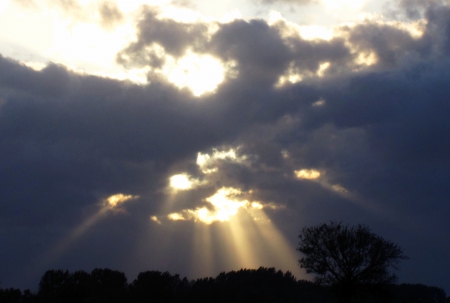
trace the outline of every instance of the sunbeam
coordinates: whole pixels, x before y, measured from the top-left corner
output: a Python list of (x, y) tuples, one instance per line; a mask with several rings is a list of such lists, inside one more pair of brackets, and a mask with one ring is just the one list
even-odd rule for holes
[(41, 258), (39, 262), (33, 262), (33, 265), (29, 266), (28, 272), (33, 274), (41, 271), (57, 260), (79, 239), (97, 224), (100, 220), (106, 216), (108, 212), (122, 212), (121, 204), (131, 200), (138, 199), (140, 196), (126, 195), (122, 193), (118, 193), (110, 196), (104, 199), (98, 204), (100, 208), (95, 212), (89, 216), (80, 224), (74, 228), (63, 238), (59, 241), (49, 250)]

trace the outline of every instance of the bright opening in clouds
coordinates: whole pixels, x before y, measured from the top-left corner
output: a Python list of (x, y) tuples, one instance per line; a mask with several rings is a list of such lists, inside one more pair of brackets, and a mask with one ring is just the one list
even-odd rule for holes
[(236, 153), (239, 148), (238, 146), (236, 149), (231, 148), (227, 150), (219, 150), (214, 147), (211, 154), (198, 152), (196, 160), (196, 163), (201, 170), (204, 174), (208, 174), (213, 173), (218, 171), (218, 162), (223, 161), (229, 161), (233, 163), (237, 163), (244, 164), (250, 161), (250, 157), (246, 155), (237, 155)]
[(316, 179), (320, 177), (321, 175), (319, 171), (312, 169), (300, 169), (302, 170), (298, 170), (294, 171), (295, 174), (297, 178), (302, 179)]
[(192, 91), (195, 96), (199, 96), (206, 92), (210, 92), (216, 89), (218, 85), (224, 80), (224, 69), (220, 61), (210, 56), (201, 56), (188, 52), (185, 56), (170, 64), (164, 68), (162, 73), (167, 75), (169, 81), (181, 88), (186, 87), (192, 90)]
[(175, 189), (182, 190), (186, 190), (191, 188), (193, 184), (193, 183), (186, 174), (178, 174), (171, 177), (170, 178), (170, 186)]
[(217, 221), (222, 222), (229, 221), (241, 208), (250, 209), (248, 208), (262, 209), (262, 205), (257, 202), (251, 202), (238, 198), (244, 193), (240, 190), (235, 188), (220, 188), (214, 195), (207, 198), (205, 200), (210, 206), (200, 208), (183, 210), (182, 212), (169, 214), (168, 218), (172, 220), (191, 220), (201, 222), (206, 224), (210, 224)]
[(108, 198), (104, 200), (106, 201), (109, 208), (113, 209), (126, 202), (132, 200), (140, 198), (138, 197), (140, 196), (127, 195), (120, 193), (108, 197)]

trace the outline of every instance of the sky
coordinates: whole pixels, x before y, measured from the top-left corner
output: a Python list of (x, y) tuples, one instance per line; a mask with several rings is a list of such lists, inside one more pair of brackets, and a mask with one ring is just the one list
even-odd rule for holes
[(1, 0), (0, 11), (0, 286), (37, 289), (40, 277), (49, 269), (87, 270), (106, 268), (123, 271), (131, 282), (139, 272), (150, 270), (166, 271), (193, 279), (245, 268), (272, 267), (291, 272), (299, 279), (313, 279), (298, 267), (298, 236), (302, 228), (333, 220), (352, 225), (365, 224), (377, 234), (403, 247), (410, 259), (401, 262), (398, 283), (419, 283), (443, 288), (449, 295), (450, 251), (450, 185), (450, 2), (441, 0), (257, 0), (225, 1), (189, 0), (172, 1), (158, 0)]

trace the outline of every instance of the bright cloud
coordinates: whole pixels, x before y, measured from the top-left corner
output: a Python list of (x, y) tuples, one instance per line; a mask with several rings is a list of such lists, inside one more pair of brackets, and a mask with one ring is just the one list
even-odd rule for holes
[(167, 79), (178, 87), (183, 88), (185, 87), (190, 88), (195, 96), (200, 96), (206, 92), (210, 92), (216, 89), (219, 84), (223, 81), (225, 71), (223, 66), (220, 61), (209, 55), (199, 55), (188, 51), (185, 56), (177, 60), (166, 60), (171, 63), (166, 64), (162, 71), (163, 74), (167, 75)]
[(189, 179), (187, 175), (183, 174), (179, 174), (171, 177), (170, 178), (170, 186), (175, 189), (183, 190), (190, 189), (192, 185), (192, 183)]
[(108, 208), (113, 209), (117, 208), (119, 205), (131, 200), (137, 199), (140, 197), (136, 195), (135, 196), (131, 195), (126, 195), (121, 193), (117, 193), (119, 194), (112, 195), (105, 199), (104, 201), (105, 201)]
[(321, 175), (319, 171), (312, 169), (300, 169), (302, 170), (298, 170), (294, 171), (295, 174), (297, 178), (302, 179), (316, 179), (320, 177)]
[(211, 154), (198, 152), (196, 162), (202, 172), (206, 174), (212, 173), (218, 171), (218, 161), (222, 160), (227, 161), (238, 163), (245, 163), (249, 161), (250, 157), (245, 155), (237, 155), (237, 151), (240, 147), (234, 148), (236, 149), (231, 148), (228, 150), (219, 150), (215, 148), (213, 149)]
[(187, 190), (192, 189), (205, 183), (201, 181), (192, 177), (185, 173), (181, 173), (183, 174), (178, 174), (174, 175), (169, 178), (169, 183), (170, 187), (176, 190)]
[(337, 185), (334, 185), (331, 187), (332, 189), (333, 190), (340, 193), (344, 194), (348, 193), (348, 190), (341, 185), (339, 184), (335, 184)]
[(255, 201), (251, 202), (243, 197), (246, 193), (237, 188), (224, 188), (226, 187), (220, 189), (213, 195), (204, 200), (208, 203), (208, 207), (201, 207), (194, 209), (187, 209), (180, 212), (168, 214), (167, 218), (174, 221), (183, 220), (190, 220), (207, 224), (210, 224), (214, 222), (223, 222), (228, 221), (237, 214), (240, 209), (244, 209), (249, 210), (253, 209), (260, 210), (265, 207), (262, 203)]

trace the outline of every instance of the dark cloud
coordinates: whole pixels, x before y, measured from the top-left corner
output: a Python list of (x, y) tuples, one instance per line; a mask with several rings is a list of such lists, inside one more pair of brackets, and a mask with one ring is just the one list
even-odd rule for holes
[(428, 8), (435, 7), (444, 6), (448, 4), (448, 0), (400, 0), (398, 1), (397, 1), (401, 10), (406, 14), (406, 16), (412, 19), (417, 19), (421, 17)]
[[(134, 273), (148, 269), (168, 270), (190, 276), (204, 272), (190, 268), (196, 225), (192, 222), (164, 222), (160, 225), (150, 220), (150, 216), (164, 218), (168, 211), (179, 211), (207, 205), (204, 201), (222, 187), (240, 187), (252, 199), (278, 206), (266, 211), (269, 217), (294, 247), (300, 227), (333, 219), (353, 223), (367, 223), (377, 233), (404, 246), (411, 260), (402, 265), (401, 282), (423, 283), (442, 287), (450, 269), (445, 261), (450, 251), (448, 235), (450, 152), (448, 106), (450, 71), (448, 39), (448, 7), (431, 7), (426, 10), (427, 24), (423, 36), (416, 38), (395, 26), (367, 22), (341, 29), (346, 35), (329, 40), (306, 41), (281, 22), (271, 26), (262, 20), (236, 20), (227, 24), (215, 23), (216, 31), (209, 35), (207, 23), (182, 23), (159, 17), (157, 12), (147, 9), (138, 25), (138, 38), (117, 56), (124, 65), (161, 67), (165, 57), (153, 58), (150, 46), (157, 44), (168, 54), (178, 58), (188, 49), (201, 54), (209, 54), (227, 63), (234, 62), (233, 71), (213, 93), (195, 97), (186, 89), (178, 89), (163, 79), (143, 86), (111, 79), (77, 74), (60, 65), (50, 64), (41, 71), (35, 71), (11, 59), (0, 57), (0, 219), (0, 260), (10, 260), (2, 264), (2, 286), (30, 287), (37, 284), (39, 273), (27, 261), (43, 255), (100, 209), (102, 200), (119, 192), (141, 197), (123, 204), (121, 212), (111, 210), (56, 258), (41, 264), (73, 270), (109, 267)], [(175, 195), (166, 189), (170, 175), (183, 172), (208, 183)], [(214, 160), (218, 172), (206, 174), (195, 163), (198, 152), (211, 154), (235, 148), (239, 161), (224, 157)], [(214, 270), (226, 270), (225, 256), (232, 249), (216, 238)], [(290, 72), (304, 75), (303, 81), (276, 86), (279, 77)], [(315, 170), (322, 175), (317, 179), (298, 179), (293, 172), (301, 169)], [(360, 53), (375, 53), (376, 62), (367, 66), (355, 61)], [(220, 223), (211, 224), (211, 234), (220, 235)], [(321, 76), (317, 73), (324, 63), (330, 64)], [(29, 281), (19, 275), (28, 273)]]
[(244, 78), (253, 82), (268, 81), (272, 83), (276, 81), (276, 77), (281, 74), (283, 70), (287, 68), (291, 55), (288, 48), (283, 42), (277, 30), (268, 26), (266, 22), (255, 20), (249, 22), (238, 20), (231, 23), (222, 25), (217, 33), (211, 39), (209, 47), (210, 51), (226, 61), (233, 60), (237, 61), (239, 72), (239, 78)]
[(350, 37), (349, 40), (356, 49), (357, 53), (361, 53), (374, 52), (378, 61), (378, 65), (385, 66), (394, 66), (398, 65), (400, 59), (405, 59), (408, 55), (413, 56), (424, 52), (427, 50), (419, 48), (420, 41), (415, 40), (407, 31), (390, 26), (367, 23), (366, 24), (359, 25), (354, 28), (348, 29), (350, 33)]

